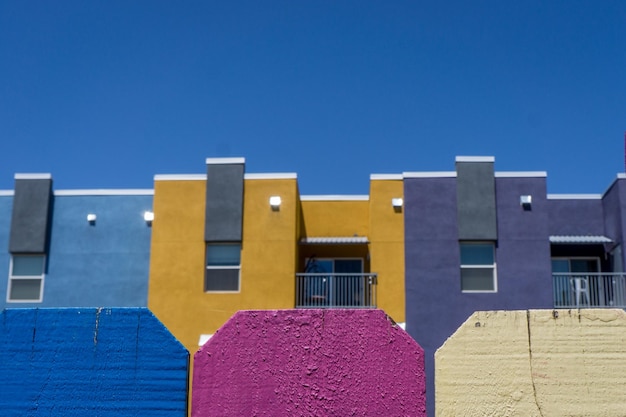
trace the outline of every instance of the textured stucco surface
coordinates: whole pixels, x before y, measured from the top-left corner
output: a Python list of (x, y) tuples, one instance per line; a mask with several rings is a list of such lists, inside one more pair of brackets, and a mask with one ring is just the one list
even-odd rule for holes
[(622, 310), (541, 310), (476, 312), (454, 333), (436, 353), (436, 416), (442, 416), (622, 416), (626, 415), (626, 393), (624, 386), (626, 371), (626, 313)]
[[(548, 205), (546, 199), (546, 177), (500, 177), (495, 180), (497, 203), (498, 240), (496, 247), (496, 259), (497, 293), (462, 293), (461, 288), (459, 241), (456, 202), (456, 178), (405, 178), (405, 251), (406, 273), (406, 313), (407, 331), (424, 348), (427, 379), (427, 400), (428, 416), (434, 416), (434, 353), (459, 327), (474, 311), (500, 310), (540, 309), (552, 307), (552, 293), (550, 251), (548, 232)], [(519, 195), (533, 195), (533, 206), (531, 211), (523, 210), (519, 203)]]
[[(9, 275), (10, 255), (8, 251), (8, 241), (13, 197), (6, 196), (0, 197), (0, 308), (47, 307), (145, 307), (147, 302), (151, 231), (141, 213), (152, 209), (152, 195), (55, 195), (53, 202), (49, 250), (47, 256), (47, 267), (43, 287), (43, 300), (38, 303), (16, 303), (6, 302)], [(97, 214), (96, 224), (90, 225), (86, 219), (87, 213)]]
[(152, 416), (187, 417), (188, 352), (146, 308), (127, 308), (107, 309), (91, 308), (87, 309), (8, 309), (0, 313), (0, 374), (5, 383), (0, 393), (0, 416)]
[(270, 311), (242, 311), (235, 314), (194, 356), (192, 416), (381, 416), (425, 416), (423, 350), (409, 335), (391, 321), (382, 310), (274, 310)]

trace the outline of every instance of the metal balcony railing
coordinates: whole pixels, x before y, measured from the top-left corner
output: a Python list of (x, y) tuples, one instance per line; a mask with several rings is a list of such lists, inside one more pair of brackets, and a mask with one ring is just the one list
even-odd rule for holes
[(626, 308), (626, 273), (553, 273), (553, 283), (554, 305), (557, 308)]
[(377, 304), (376, 296), (377, 274), (373, 273), (297, 273), (296, 278), (296, 308), (376, 308)]

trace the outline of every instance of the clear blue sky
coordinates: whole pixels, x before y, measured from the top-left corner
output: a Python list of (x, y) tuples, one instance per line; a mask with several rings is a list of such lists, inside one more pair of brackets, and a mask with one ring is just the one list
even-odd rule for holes
[(88, 188), (152, 188), (154, 174), (205, 173), (205, 158), (245, 156), (247, 172), (297, 172), (302, 194), (367, 194), (369, 174), (453, 170), (456, 155), (495, 155), (497, 171), (547, 171), (549, 193), (602, 193), (624, 167), (624, 132), (626, 128), (626, 2), (621, 0), (479, 1), (220, 1), (0, 1), (0, 189), (13, 189), (15, 172), (51, 172), (57, 189)]

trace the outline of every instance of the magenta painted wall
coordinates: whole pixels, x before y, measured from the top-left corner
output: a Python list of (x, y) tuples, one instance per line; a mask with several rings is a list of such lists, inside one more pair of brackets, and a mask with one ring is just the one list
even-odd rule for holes
[(423, 350), (408, 334), (396, 325), (380, 310), (271, 310), (267, 311), (241, 311), (236, 314), (195, 354), (192, 390), (192, 416), (341, 416), (425, 416), (425, 383)]

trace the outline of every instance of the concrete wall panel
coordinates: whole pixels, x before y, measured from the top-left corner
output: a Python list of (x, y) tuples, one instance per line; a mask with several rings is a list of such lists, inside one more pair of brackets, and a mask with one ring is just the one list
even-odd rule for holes
[(423, 351), (411, 337), (396, 325), (380, 310), (276, 310), (272, 311), (242, 311), (233, 316), (194, 356), (192, 417), (227, 416), (239, 417), (244, 415), (267, 416), (425, 416), (425, 405)]
[(13, 416), (136, 416), (152, 416), (183, 417), (187, 415), (187, 383), (189, 356), (186, 350), (146, 308), (118, 309), (93, 309), (26, 309), (4, 310), (0, 315), (0, 373), (6, 383), (0, 393), (0, 407), (2, 415)]
[(626, 394), (622, 383), (626, 370), (626, 313), (622, 310), (588, 310), (541, 310), (476, 312), (454, 333), (436, 353), (436, 416), (479, 416), (494, 415), (527, 417), (588, 416), (626, 416)]

